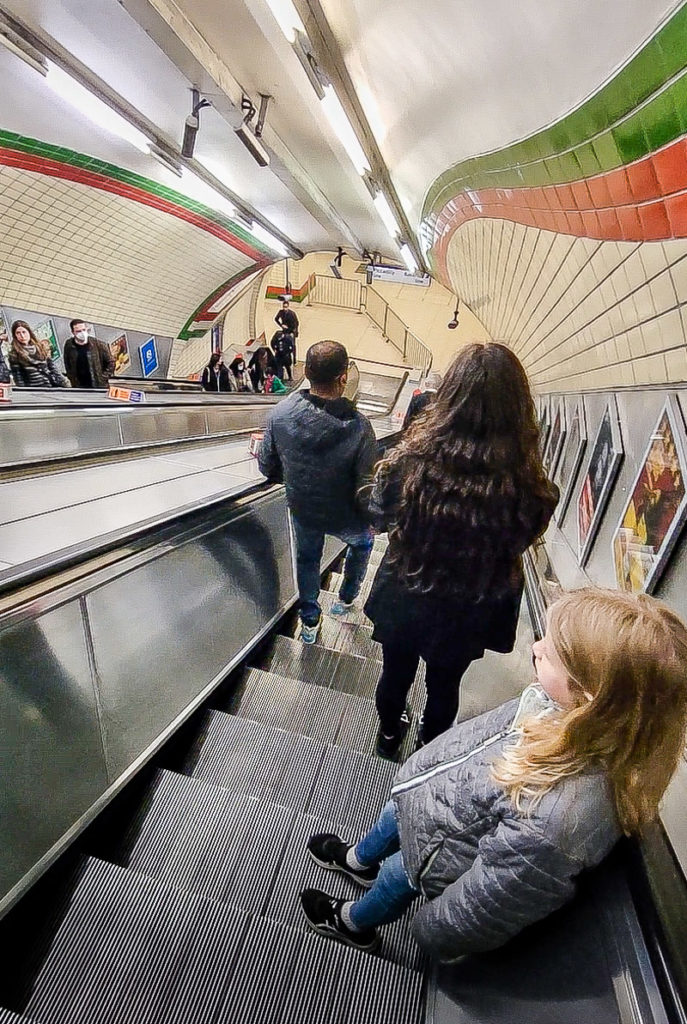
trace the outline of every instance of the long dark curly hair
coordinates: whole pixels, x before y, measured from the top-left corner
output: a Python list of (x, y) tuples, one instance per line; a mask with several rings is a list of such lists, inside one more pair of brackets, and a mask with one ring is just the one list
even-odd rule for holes
[(380, 465), (377, 473), (398, 475), (400, 482), (398, 509), (389, 537), (389, 559), (407, 587), (421, 592), (496, 598), (514, 589), (521, 571), (519, 557), (546, 525), (557, 500), (557, 490), (545, 476), (539, 450), (539, 434), (534, 405), (525, 371), (514, 353), (503, 344), (472, 344), (462, 349), (453, 362), (427, 411), (416, 419), (401, 442)]

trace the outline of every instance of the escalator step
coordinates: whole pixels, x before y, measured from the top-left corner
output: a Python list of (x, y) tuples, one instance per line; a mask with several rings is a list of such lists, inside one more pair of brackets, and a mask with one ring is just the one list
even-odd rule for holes
[(258, 1022), (262, 1024), (302, 1024), (308, 1022), (347, 1024), (418, 1024), (422, 1017), (422, 976), (395, 964), (268, 920), (251, 922), (241, 960), (236, 969), (217, 1018), (217, 1024), (233, 1024), (237, 1021)]
[(10, 1011), (0, 1008), (0, 1024), (39, 1024), (39, 1022), (24, 1016), (20, 1016)]
[(135, 1020), (149, 1024), (180, 1024), (190, 1020), (198, 1024), (212, 1021), (244, 942), (249, 918), (244, 912), (185, 893), (174, 891), (152, 880), (90, 857), (80, 865), (65, 914), (49, 926), (51, 944), (42, 962), (35, 965), (25, 1012), (45, 1024), (96, 1024), (130, 1024)]
[(240, 910), (179, 891), (129, 871), (91, 858), (83, 862), (77, 873), (69, 906), (62, 918), (51, 923), (51, 945), (41, 963), (35, 965), (25, 1012), (41, 1024), (124, 1024), (144, 1021), (148, 1024), (206, 1024), (239, 1020), (287, 1022), (308, 1020), (315, 1007), (321, 1024), (360, 1021), (420, 1023), (422, 977), (415, 972), (271, 921), (254, 919)]
[(293, 826), (295, 812), (287, 808), (262, 802), (189, 777), (162, 770), (157, 774), (121, 846), (111, 859), (125, 868), (153, 877), (170, 885), (257, 913), (263, 912), (271, 880), (278, 869)]
[[(298, 733), (352, 750), (373, 755), (378, 727), (378, 717), (373, 700), (348, 694), (251, 668), (247, 673), (243, 689), (237, 693), (227, 710), (232, 714)], [(401, 750), (399, 761), (405, 760), (413, 752), (415, 741), (415, 730), (411, 729)]]
[[(368, 574), (362, 584), (359, 594), (356, 600), (362, 608), (369, 596), (374, 580), (374, 573)], [(331, 573), (327, 587), (328, 591), (336, 595), (339, 591), (343, 577), (342, 573)]]
[[(313, 833), (330, 831), (355, 840), (357, 830), (271, 804), (263, 803), (187, 777), (160, 770), (121, 847), (112, 858), (119, 865), (168, 885), (306, 930), (307, 926), (299, 909), (298, 894), (304, 887), (315, 886), (342, 897), (356, 899), (362, 891), (341, 874), (321, 870), (306, 853), (306, 841)], [(424, 965), (409, 932), (407, 919), (383, 929), (379, 955), (420, 971)]]
[(377, 716), (373, 701), (256, 669), (249, 669), (247, 673), (243, 691), (237, 695), (228, 710), (233, 714), (327, 742), (370, 753), (377, 727)]
[(357, 830), (369, 825), (388, 798), (391, 779), (397, 769), (395, 764), (365, 754), (332, 746), (259, 723), (218, 712), (209, 712), (209, 721), (205, 741), (192, 771), (193, 777), (257, 799), (331, 818)]
[[(343, 828), (335, 822), (307, 815), (298, 815), (280, 868), (272, 887), (264, 916), (304, 930), (308, 928), (302, 914), (297, 896), (304, 888), (314, 887), (340, 898), (355, 900), (360, 898), (364, 891), (339, 872), (328, 871), (318, 866), (306, 852), (307, 841), (314, 833), (331, 832), (351, 842), (359, 838), (361, 833)], [(419, 900), (403, 918), (380, 929), (381, 943), (376, 955), (415, 970), (423, 971), (428, 963), (411, 936), (410, 927), (412, 916), (422, 904)]]
[[(343, 653), (348, 653), (374, 661), (381, 662), (382, 658), (382, 646), (372, 639), (372, 630), (371, 626), (357, 624), (344, 618), (332, 617), (324, 612), (322, 619), (322, 623), (318, 639), (318, 645)], [(300, 632), (300, 621), (295, 621), (293, 628), (292, 637), (297, 638)]]
[[(344, 621), (358, 625), (362, 625), (366, 626), (371, 630), (372, 624), (363, 611), (361, 601), (356, 597), (355, 607), (348, 612)], [(329, 613), (332, 606), (338, 599), (338, 595), (328, 590), (320, 591), (318, 600), (326, 617)]]
[(298, 640), (277, 635), (271, 650), (257, 667), (285, 677), (297, 679), (333, 689), (366, 697), (373, 697), (380, 673), (380, 664), (355, 655), (329, 650), (319, 644), (307, 645)]

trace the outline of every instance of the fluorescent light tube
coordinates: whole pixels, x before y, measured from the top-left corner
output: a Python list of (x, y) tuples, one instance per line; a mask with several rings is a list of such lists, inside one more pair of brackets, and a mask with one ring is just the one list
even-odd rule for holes
[(378, 213), (391, 237), (396, 241), (399, 233), (399, 227), (386, 197), (383, 192), (379, 191), (375, 196), (373, 201)]
[(0, 27), (0, 44), (10, 51), (43, 76), (47, 76), (47, 63), (43, 55), (9, 28), (10, 27), (3, 24)]
[(411, 273), (415, 273), (418, 269), (418, 265), (410, 248), (407, 243), (403, 243), (400, 247), (400, 252), (403, 260), (407, 268)]
[(297, 30), (305, 35), (305, 28), (295, 7), (291, 0), (266, 0), (267, 4), (283, 33), (291, 45), (295, 42)]
[(288, 256), (289, 252), (287, 248), (273, 235), (259, 224), (254, 223), (251, 230), (253, 236), (275, 252), (283, 256)]
[(358, 173), (362, 175), (370, 172), (369, 162), (363, 149), (333, 87), (329, 85), (324, 88), (324, 96), (320, 102), (329, 122), (348, 154)]
[(99, 127), (126, 141), (145, 154), (149, 154), (149, 139), (138, 129), (110, 106), (56, 65), (49, 62), (46, 80), (54, 92)]
[(182, 182), (180, 190), (189, 197), (221, 213), (230, 218), (234, 217), (236, 210), (233, 204), (217, 190), (200, 178), (188, 168), (184, 168), (182, 172)]

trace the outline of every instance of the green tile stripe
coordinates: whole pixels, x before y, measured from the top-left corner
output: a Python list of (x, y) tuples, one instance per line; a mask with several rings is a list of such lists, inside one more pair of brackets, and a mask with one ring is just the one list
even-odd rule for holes
[(219, 212), (175, 190), (146, 177), (118, 166), (64, 147), (60, 147), (18, 134), (0, 130), (0, 145), (41, 158), (48, 159), (67, 164), (113, 179), (142, 190), (183, 208), (224, 228), (247, 244), (271, 259), (273, 255), (266, 245), (255, 238), (237, 223)]
[(500, 150), (463, 161), (450, 168), (437, 178), (430, 188), (423, 206), (423, 219), (438, 213), (455, 194), (467, 188), (512, 188), (563, 183), (612, 170), (645, 156), (687, 132), (687, 5), (686, 1), (623, 68), (582, 105), (552, 125), (519, 142)]
[(205, 310), (209, 306), (219, 298), (221, 294), (227, 291), (242, 279), (255, 271), (255, 264), (238, 272), (218, 287), (213, 290), (193, 312), (177, 336), (179, 340), (187, 340), (203, 336), (209, 332), (212, 322), (201, 328), (192, 329), (192, 325)]

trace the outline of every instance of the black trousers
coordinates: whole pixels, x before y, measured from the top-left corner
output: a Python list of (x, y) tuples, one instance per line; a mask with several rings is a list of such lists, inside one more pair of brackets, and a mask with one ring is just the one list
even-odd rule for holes
[[(383, 644), (383, 668), (376, 692), (376, 704), (382, 732), (390, 737), (398, 731), (401, 715), (405, 707), (407, 695), (414, 681), (420, 658), (418, 651), (407, 646)], [(456, 651), (454, 659), (450, 664), (426, 664), (426, 683), (427, 697), (424, 712), (421, 738), (424, 743), (428, 742), (451, 726), (457, 714), (459, 702), (459, 689), (462, 676), (473, 659)]]

